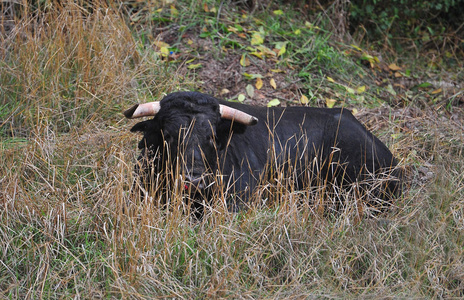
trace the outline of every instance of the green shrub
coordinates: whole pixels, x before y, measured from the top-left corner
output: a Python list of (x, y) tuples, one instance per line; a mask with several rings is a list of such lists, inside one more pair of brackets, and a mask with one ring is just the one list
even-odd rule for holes
[(362, 26), (367, 30), (368, 38), (372, 40), (379, 40), (385, 37), (390, 38), (413, 38), (416, 42), (424, 44), (434, 39), (443, 40), (445, 35), (463, 35), (463, 31), (461, 26), (464, 14), (461, 8), (464, 4), (463, 0), (418, 1), (408, 0), (393, 0), (389, 1), (369, 0), (353, 0), (351, 3), (351, 13), (350, 18), (351, 30), (353, 31)]

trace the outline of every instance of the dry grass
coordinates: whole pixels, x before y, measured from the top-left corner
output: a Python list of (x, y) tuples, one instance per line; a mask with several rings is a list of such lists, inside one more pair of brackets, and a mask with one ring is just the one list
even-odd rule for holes
[(382, 121), (387, 126), (376, 130), (387, 137), (398, 128), (408, 127), (395, 140), (385, 138), (397, 156), (404, 158), (403, 165), (411, 166), (408, 191), (392, 210), (379, 218), (357, 218), (348, 210), (333, 218), (321, 216), (309, 205), (295, 205), (306, 195), (277, 186), (281, 201), (267, 207), (255, 202), (248, 210), (230, 214), (219, 196), (202, 222), (193, 222), (184, 211), (179, 191), (173, 190), (170, 210), (160, 209), (156, 202), (130, 197), (136, 142), (120, 112), (134, 102), (141, 102), (190, 84), (181, 80), (174, 69), (161, 60), (149, 49), (139, 46), (118, 12), (101, 4), (88, 8), (68, 3), (60, 7), (15, 19), (15, 26), (1, 39), (0, 88), (0, 137), (0, 298), (7, 298), (185, 298), (304, 298), (322, 296), (342, 298), (414, 297), (419, 298), (462, 297), (464, 292), (464, 184), (463, 131), (443, 114), (437, 119), (403, 113)]

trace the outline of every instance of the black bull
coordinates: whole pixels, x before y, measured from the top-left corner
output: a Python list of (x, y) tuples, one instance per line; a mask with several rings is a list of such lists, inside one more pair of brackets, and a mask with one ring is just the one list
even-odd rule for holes
[[(208, 192), (220, 176), (233, 196), (229, 207), (238, 208), (242, 200), (246, 201), (260, 181), (269, 180), (280, 170), (294, 179), (292, 183), (295, 189), (318, 185), (335, 186), (346, 188), (355, 183), (361, 186), (375, 185), (375, 179), (382, 178), (380, 183), (370, 189), (369, 197), (388, 203), (401, 193), (401, 170), (396, 168), (397, 162), (387, 147), (361, 124), (347, 109), (334, 109), (303, 107), (271, 108), (251, 106), (220, 100), (208, 95), (196, 92), (176, 92), (168, 95), (160, 101), (135, 106), (125, 112), (126, 117), (131, 118), (146, 116), (154, 116), (154, 118), (136, 124), (130, 131), (144, 133), (138, 147), (142, 150), (136, 170), (141, 188), (148, 190), (158, 174), (166, 171), (166, 166), (180, 165), (179, 177), (183, 180), (185, 187), (194, 197), (211, 198)], [(224, 112), (230, 108), (236, 109)]]

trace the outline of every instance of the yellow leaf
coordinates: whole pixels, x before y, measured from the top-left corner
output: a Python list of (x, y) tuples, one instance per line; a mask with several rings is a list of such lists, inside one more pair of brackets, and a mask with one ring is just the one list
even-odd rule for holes
[(240, 65), (243, 65), (241, 66), (246, 67), (250, 65), (250, 61), (249, 60), (246, 56), (245, 54), (242, 54), (240, 61)]
[(228, 94), (230, 91), (229, 90), (224, 88), (225, 89), (222, 89), (220, 93), (221, 95)]
[(258, 90), (260, 90), (263, 86), (263, 82), (261, 78), (257, 78), (256, 80), (256, 84), (255, 85)]
[(169, 49), (166, 47), (161, 47), (160, 50), (161, 54), (165, 56), (168, 56), (169, 54)]
[(255, 32), (252, 34), (251, 45), (259, 45), (263, 44), (264, 40), (264, 36), (259, 32)]
[(163, 48), (161, 47), (169, 48), (170, 46), (170, 45), (164, 42), (160, 41), (154, 41), (153, 44), (155, 46), (158, 48)]
[(270, 80), (270, 85), (275, 89), (277, 89), (277, 86), (275, 81), (272, 77)]
[(334, 79), (330, 78), (332, 77), (327, 77), (327, 80), (330, 82), (335, 83)]
[(284, 73), (286, 72), (280, 69), (271, 69), (272, 72), (277, 73)]
[(234, 27), (230, 26), (226, 29), (230, 32), (237, 33), (238, 33), (238, 29)]
[(300, 29), (296, 29), (294, 32), (295, 35), (300, 35), (301, 34), (301, 30)]
[(398, 71), (401, 70), (401, 67), (397, 66), (397, 65), (393, 63), (388, 66), (390, 70), (394, 71)]
[(257, 49), (262, 52), (259, 53), (261, 53), (268, 57), (275, 57), (276, 53), (267, 47), (263, 45), (259, 45), (258, 47), (257, 45)]
[(394, 75), (395, 78), (398, 78), (404, 76), (399, 72), (395, 72)]
[(309, 101), (308, 97), (304, 95), (302, 95), (300, 99), (300, 102), (303, 104), (307, 104)]
[(314, 25), (307, 21), (305, 23), (305, 27), (307, 27), (307, 28), (312, 30), (313, 29), (319, 30), (320, 28), (318, 26), (314, 26)]
[(326, 98), (326, 104), (328, 108), (333, 108), (336, 102), (336, 100), (334, 99)]
[(272, 12), (275, 13), (273, 14), (278, 16), (279, 15), (283, 15), (283, 11), (281, 10), (276, 10)]
[(431, 94), (437, 94), (442, 92), (442, 88), (439, 88), (439, 89), (432, 91)]
[(178, 10), (176, 9), (174, 5), (171, 5), (170, 8), (171, 12), (171, 16), (173, 17), (177, 17), (179, 14)]
[(358, 114), (358, 110), (355, 108), (352, 109), (352, 114), (354, 115)]
[(357, 50), (360, 51), (361, 51), (363, 50), (359, 47), (353, 44), (349, 45), (351, 46)]
[(261, 59), (263, 59), (262, 54), (262, 52), (253, 51), (255, 52), (251, 52), (250, 54), (255, 56)]
[(357, 88), (357, 92), (358, 94), (363, 93), (366, 89), (366, 87), (364, 86), (359, 87)]
[(196, 64), (192, 64), (188, 65), (188, 67), (186, 68), (191, 69), (197, 69), (202, 67), (202, 64), (200, 63)]
[(286, 45), (284, 44), (279, 50), (277, 57), (278, 56), (282, 56), (286, 51)]

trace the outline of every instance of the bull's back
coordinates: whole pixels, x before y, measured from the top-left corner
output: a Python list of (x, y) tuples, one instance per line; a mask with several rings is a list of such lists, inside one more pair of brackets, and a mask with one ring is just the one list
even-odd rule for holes
[[(275, 108), (253, 107), (234, 103), (233, 107), (244, 111), (258, 118), (258, 123), (253, 126), (248, 126), (243, 134), (234, 134), (231, 138), (230, 143), (226, 150), (225, 160), (223, 164), (223, 173), (232, 175), (237, 187), (242, 190), (252, 190), (262, 176), (267, 164), (271, 163), (286, 164), (291, 164), (298, 169), (302, 169), (317, 156), (323, 156), (329, 152), (334, 140), (334, 135), (328, 132), (331, 128), (330, 124), (334, 123), (337, 115), (342, 111), (338, 109), (326, 109), (303, 107)], [(287, 170), (287, 165), (282, 167)]]
[[(240, 109), (258, 118), (258, 123), (254, 126), (249, 126), (243, 134), (232, 136), (228, 152), (225, 172), (233, 174), (240, 189), (253, 189), (265, 169), (265, 165), (277, 157), (281, 163), (292, 163), (299, 173), (304, 174), (303, 170), (311, 165), (316, 157), (321, 177), (333, 179), (338, 176), (349, 183), (362, 178), (362, 173), (376, 173), (396, 166), (396, 161), (389, 149), (376, 137), (370, 132), (346, 109), (334, 109), (303, 107), (273, 108), (256, 107), (234, 104), (235, 108)], [(335, 162), (342, 166), (338, 172), (329, 169)], [(397, 183), (391, 183), (395, 189)]]

